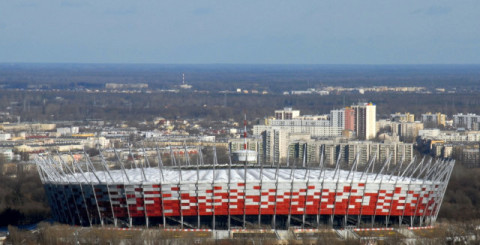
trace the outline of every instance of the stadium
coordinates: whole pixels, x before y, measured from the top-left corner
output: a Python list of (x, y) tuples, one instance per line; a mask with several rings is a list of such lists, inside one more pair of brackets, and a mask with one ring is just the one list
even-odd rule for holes
[(103, 159), (93, 164), (86, 153), (84, 160), (68, 163), (55, 155), (45, 154), (36, 158), (36, 163), (55, 220), (62, 223), (85, 226), (100, 225), (112, 225), (118, 227), (144, 226), (227, 230), (241, 228), (287, 229), (291, 227), (314, 228), (329, 226), (334, 228), (353, 227), (429, 226), (434, 224), (454, 165), (453, 161), (433, 159), (407, 162), (391, 166), (389, 159), (379, 164), (373, 159), (361, 166), (356, 161), (350, 166), (343, 166), (339, 161), (333, 166), (325, 166), (323, 162), (312, 164), (302, 163), (298, 164), (286, 162), (281, 164), (235, 163), (219, 164), (215, 156), (211, 164), (206, 164), (201, 160), (194, 164), (177, 164), (165, 167), (159, 153), (157, 162), (150, 164), (146, 158), (143, 164), (128, 167), (121, 160), (111, 163)]

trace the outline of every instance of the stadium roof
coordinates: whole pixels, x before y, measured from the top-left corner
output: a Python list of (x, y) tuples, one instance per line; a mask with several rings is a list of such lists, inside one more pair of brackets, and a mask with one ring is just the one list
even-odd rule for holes
[[(102, 183), (107, 183), (111, 184), (120, 183), (133, 184), (150, 183), (177, 183), (198, 182), (206, 182), (210, 183), (213, 181), (227, 183), (229, 170), (230, 169), (224, 167), (220, 168), (199, 169), (197, 174), (197, 169), (181, 169), (163, 168), (163, 181), (160, 169), (156, 168), (133, 169), (102, 171), (90, 172), (70, 174), (49, 174), (43, 177), (46, 182), (85, 183)], [(424, 180), (405, 177), (401, 177), (384, 174), (355, 172), (351, 172), (346, 170), (338, 170), (335, 176), (335, 170), (331, 169), (322, 171), (319, 169), (302, 169), (278, 168), (278, 181), (291, 181), (292, 172), (295, 181), (300, 181), (308, 179), (316, 182), (324, 180), (337, 181), (337, 179), (345, 181), (360, 181), (360, 177), (364, 182), (368, 176), (367, 182), (371, 182), (394, 183), (399, 182), (410, 183), (415, 182), (422, 183)], [(265, 168), (262, 170), (258, 167), (248, 167), (246, 170), (247, 175), (246, 178), (248, 182), (265, 181), (275, 181), (276, 168)], [(243, 168), (231, 168), (230, 173), (230, 182), (244, 182), (245, 176), (245, 171)]]

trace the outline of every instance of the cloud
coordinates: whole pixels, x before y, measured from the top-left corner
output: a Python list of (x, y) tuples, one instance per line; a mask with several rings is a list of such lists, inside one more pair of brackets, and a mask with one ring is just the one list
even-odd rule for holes
[(453, 9), (449, 7), (437, 6), (432, 6), (428, 8), (418, 9), (412, 12), (412, 14), (415, 14), (433, 16), (446, 15), (450, 13), (452, 10)]

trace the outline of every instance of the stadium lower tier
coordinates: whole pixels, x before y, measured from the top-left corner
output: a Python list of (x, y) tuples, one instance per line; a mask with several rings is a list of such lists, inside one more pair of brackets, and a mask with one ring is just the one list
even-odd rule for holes
[(344, 182), (333, 180), (321, 180), (317, 182), (296, 180), (294, 181), (271, 181), (240, 183), (220, 183), (132, 184), (97, 184), (79, 183), (73, 184), (45, 183), (46, 192), (55, 219), (60, 222), (81, 225), (103, 224), (128, 225), (136, 224), (145, 225), (172, 225), (172, 223), (194, 222), (194, 226), (210, 227), (215, 226), (215, 217), (217, 217), (217, 229), (226, 216), (234, 219), (238, 226), (245, 226), (244, 222), (255, 223), (252, 217), (270, 222), (276, 216), (279, 223), (275, 227), (288, 226), (300, 218), (302, 224), (308, 223), (313, 226), (309, 220), (317, 224), (321, 219), (328, 223), (339, 226), (354, 225), (360, 226), (366, 222), (380, 223), (388, 225), (406, 224), (411, 226), (420, 225), (427, 225), (435, 221), (444, 192), (444, 183), (431, 181), (400, 181)]

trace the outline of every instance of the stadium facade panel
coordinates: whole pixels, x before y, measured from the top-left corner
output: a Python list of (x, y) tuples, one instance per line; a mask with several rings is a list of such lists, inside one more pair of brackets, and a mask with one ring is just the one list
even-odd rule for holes
[(270, 226), (274, 228), (287, 228), (291, 226), (319, 226), (324, 224), (336, 226), (383, 226), (402, 225), (415, 226), (432, 225), (436, 220), (454, 163), (449, 161), (435, 161), (405, 164), (403, 169), (399, 166), (389, 174), (383, 173), (385, 167), (373, 174), (368, 167), (362, 172), (341, 169), (277, 167), (226, 165), (188, 167), (180, 168), (154, 167), (84, 172), (79, 164), (70, 165), (44, 157), (37, 159), (37, 165), (55, 219), (59, 222), (80, 225), (111, 224), (117, 226), (148, 225), (177, 226), (193, 228), (229, 229), (233, 227)]

